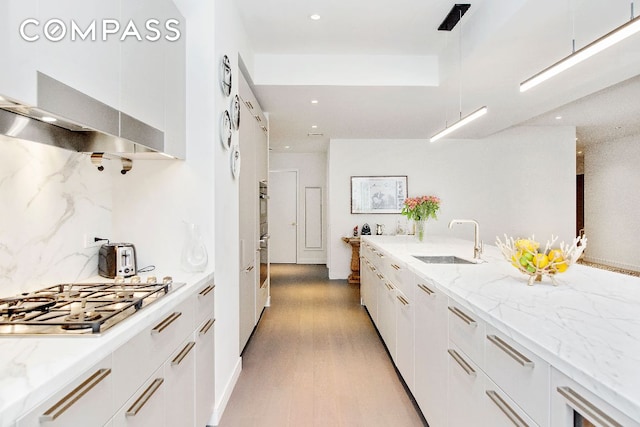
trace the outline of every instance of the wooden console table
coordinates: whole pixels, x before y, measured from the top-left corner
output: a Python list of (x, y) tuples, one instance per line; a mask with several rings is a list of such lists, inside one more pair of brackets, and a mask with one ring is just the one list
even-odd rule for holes
[(348, 276), (348, 284), (360, 284), (360, 259), (359, 255), (360, 251), (360, 237), (343, 237), (342, 240), (346, 243), (352, 246), (351, 265), (351, 269), (352, 273)]

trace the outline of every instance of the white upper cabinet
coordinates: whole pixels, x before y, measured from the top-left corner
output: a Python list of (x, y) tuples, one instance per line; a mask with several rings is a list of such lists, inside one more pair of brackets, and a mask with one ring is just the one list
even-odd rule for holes
[(3, 65), (0, 69), (0, 96), (4, 96), (30, 104), (35, 105), (37, 96), (35, 83), (36, 79), (35, 62), (38, 57), (36, 43), (28, 43), (21, 38), (19, 28), (26, 17), (38, 18), (38, 0), (3, 0), (0, 15), (0, 50), (3, 56)]
[(117, 34), (109, 35), (107, 41), (103, 40), (103, 23), (107, 20), (120, 21), (120, 2), (116, 0), (38, 0), (38, 15), (39, 25), (27, 26), (26, 32), (41, 37), (35, 43), (38, 47), (38, 59), (36, 70), (114, 108), (119, 109), (119, 73), (121, 44)]

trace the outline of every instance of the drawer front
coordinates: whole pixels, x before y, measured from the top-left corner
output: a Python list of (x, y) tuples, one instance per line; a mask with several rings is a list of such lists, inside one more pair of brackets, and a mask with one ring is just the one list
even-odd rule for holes
[(538, 425), (547, 425), (549, 416), (549, 388), (550, 368), (549, 364), (522, 346), (500, 333), (494, 328), (487, 325), (485, 343), (485, 371), (492, 380), (514, 400), (516, 404), (524, 409)]
[(195, 362), (196, 348), (197, 344), (192, 335), (190, 335), (169, 358), (165, 363), (164, 367), (165, 389), (165, 426), (195, 426), (195, 421), (194, 403), (195, 401)]
[(484, 367), (484, 351), (485, 328), (484, 323), (468, 310), (449, 297), (448, 312), (448, 319), (449, 337), (470, 358), (483, 369)]
[(113, 374), (110, 355), (81, 375), (68, 386), (40, 405), (35, 409), (17, 421), (16, 427), (38, 427), (42, 426), (81, 427), (102, 425), (106, 423), (116, 410), (113, 398)]
[(157, 321), (119, 348), (113, 354), (114, 376), (114, 385), (116, 393), (116, 403), (121, 405), (140, 385), (144, 381), (158, 368), (193, 330), (193, 299), (189, 298), (158, 317)]
[(213, 281), (210, 281), (202, 286), (196, 295), (196, 316), (194, 326), (194, 328), (205, 320), (214, 310), (214, 303), (215, 285)]
[(149, 379), (144, 382), (139, 388), (135, 390), (133, 395), (120, 409), (113, 420), (114, 427), (138, 427), (161, 426), (165, 426), (165, 406), (171, 404), (171, 402), (165, 402), (165, 391), (167, 387), (162, 366), (153, 372)]
[(413, 293), (413, 290), (411, 280), (411, 275), (407, 268), (405, 264), (389, 257), (389, 261), (386, 266), (387, 274), (388, 278), (406, 295), (410, 297)]
[(449, 388), (447, 406), (447, 410), (449, 418), (449, 426), (455, 427), (483, 425), (479, 423), (479, 420), (484, 420), (483, 406), (484, 384), (484, 374), (474, 362), (469, 358), (454, 344), (450, 341), (448, 347), (448, 384)]
[(374, 247), (371, 248), (372, 253), (372, 257), (371, 260), (375, 267), (380, 271), (386, 272), (385, 270), (385, 266), (387, 258), (386, 254), (379, 249)]
[(493, 382), (489, 378), (485, 377), (485, 389), (483, 397), (484, 401), (483, 407), (485, 415), (483, 419), (488, 426), (497, 427), (536, 427), (539, 425), (531, 418), (502, 390)]

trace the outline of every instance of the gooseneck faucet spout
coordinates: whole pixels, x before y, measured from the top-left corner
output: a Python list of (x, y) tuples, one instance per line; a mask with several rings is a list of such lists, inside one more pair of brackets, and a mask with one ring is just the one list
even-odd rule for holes
[(454, 224), (470, 223), (474, 225), (474, 254), (473, 259), (480, 260), (480, 255), (483, 251), (483, 246), (480, 240), (479, 222), (469, 219), (452, 219), (448, 225), (450, 230)]

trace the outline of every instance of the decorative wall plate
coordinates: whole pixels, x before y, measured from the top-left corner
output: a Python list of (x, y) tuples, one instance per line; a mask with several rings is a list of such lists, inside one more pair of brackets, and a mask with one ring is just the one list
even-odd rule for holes
[(230, 61), (227, 55), (224, 55), (222, 62), (221, 79), (221, 85), (223, 93), (227, 96), (229, 96), (231, 92), (232, 86), (232, 73), (231, 68)]
[(237, 130), (239, 129), (240, 121), (240, 100), (238, 95), (236, 94), (233, 99), (231, 109), (231, 116), (234, 129)]
[(231, 148), (232, 138), (232, 127), (231, 118), (228, 110), (225, 110), (222, 115), (221, 133), (220, 135), (223, 146), (227, 149)]
[(231, 151), (231, 168), (232, 174), (234, 179), (238, 177), (240, 173), (241, 158), (240, 153), (239, 147), (238, 145), (234, 145)]

